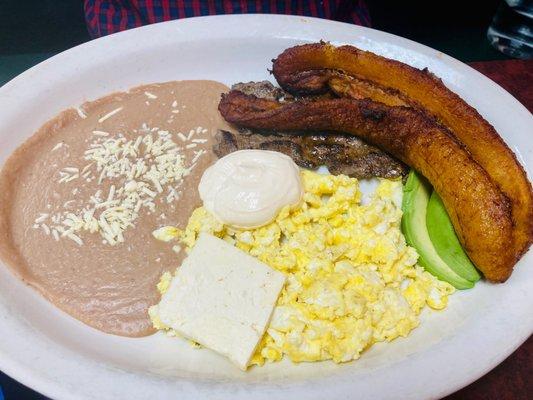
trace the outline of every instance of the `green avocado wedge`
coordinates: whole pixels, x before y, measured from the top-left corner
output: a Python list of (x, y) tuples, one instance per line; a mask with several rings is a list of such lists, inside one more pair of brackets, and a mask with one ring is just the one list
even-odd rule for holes
[(476, 282), (480, 279), (480, 275), (471, 261), (463, 249), (456, 234), (450, 219), (443, 203), (439, 195), (434, 190), (430, 198), (427, 208), (426, 223), (430, 239), (434, 246), (438, 254), (447, 265), (458, 275), (472, 282)]
[(426, 214), (431, 192), (431, 186), (412, 169), (408, 176), (404, 189), (402, 205), (403, 216), (401, 226), (408, 244), (416, 249), (419, 255), (418, 263), (430, 273), (439, 279), (449, 283), (458, 289), (468, 289), (473, 287), (474, 283), (462, 277), (452, 270), (438, 254), (429, 236), (426, 223)]

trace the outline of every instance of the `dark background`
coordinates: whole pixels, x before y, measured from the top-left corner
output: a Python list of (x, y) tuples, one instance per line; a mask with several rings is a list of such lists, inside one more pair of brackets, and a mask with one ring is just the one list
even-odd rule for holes
[[(396, 34), (432, 47), (465, 62), (508, 59), (508, 57), (494, 50), (487, 41), (486, 31), (499, 4), (500, 0), (470, 1), (402, 1), (366, 0), (371, 14), (373, 28)], [(0, 0), (0, 85), (36, 63), (64, 50), (90, 40), (85, 26), (82, 1), (70, 0)], [(531, 359), (532, 339), (524, 347), (525, 351), (512, 356), (489, 374), (499, 377), (498, 381), (522, 382), (522, 384), (509, 389), (511, 397), (506, 396), (502, 397), (498, 387), (492, 387), (489, 381), (483, 379), (459, 393), (454, 398), (460, 399), (462, 395), (486, 400), (495, 399), (527, 399), (529, 395), (533, 395), (533, 387), (516, 371), (531, 370)], [(0, 385), (3, 389), (6, 400), (44, 399), (44, 397), (24, 387), (0, 372)]]
[[(508, 58), (490, 46), (486, 38), (486, 32), (500, 0), (470, 1), (466, 0), (430, 1), (366, 0), (369, 7), (374, 28), (406, 37), (439, 50), (465, 62), (503, 59)], [(36, 63), (64, 50), (89, 40), (90, 38), (85, 27), (82, 0), (0, 0), (0, 85)]]

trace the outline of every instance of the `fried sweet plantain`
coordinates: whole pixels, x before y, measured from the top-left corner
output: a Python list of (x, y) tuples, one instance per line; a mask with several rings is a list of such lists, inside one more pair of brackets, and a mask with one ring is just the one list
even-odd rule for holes
[[(474, 158), (487, 172), (491, 178), (510, 201), (514, 228), (513, 243), (516, 261), (527, 251), (533, 240), (533, 195), (531, 185), (524, 170), (513, 153), (490, 124), (472, 107), (445, 86), (440, 80), (425, 69), (420, 70), (400, 62), (349, 46), (335, 47), (326, 43), (317, 43), (288, 48), (273, 62), (273, 73), (281, 87), (291, 93), (298, 95), (320, 94), (332, 89), (337, 95), (359, 98), (368, 98), (390, 105), (406, 105), (434, 117), (465, 145)], [(342, 78), (343, 74), (350, 76)]]
[(490, 281), (503, 282), (510, 276), (517, 256), (513, 247), (513, 227), (508, 199), (504, 196), (485, 171), (472, 157), (466, 149), (442, 126), (418, 111), (405, 107), (392, 107), (368, 100), (343, 99), (300, 100), (283, 104), (275, 100), (261, 99), (235, 90), (223, 96), (218, 109), (226, 120), (239, 126), (254, 129), (305, 130), (346, 132), (357, 136), (389, 153), (422, 173), (433, 185), (442, 198), (463, 246), (471, 259)]
[(419, 105), (401, 94), (396, 90), (379, 86), (373, 82), (356, 78), (343, 74), (338, 74), (331, 77), (328, 83), (330, 89), (337, 95), (341, 97), (347, 97), (357, 99), (370, 99), (391, 106), (404, 106), (419, 109)]

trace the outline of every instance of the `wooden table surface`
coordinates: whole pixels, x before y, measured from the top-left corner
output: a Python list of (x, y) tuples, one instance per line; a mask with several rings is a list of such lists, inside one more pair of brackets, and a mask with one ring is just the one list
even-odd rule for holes
[(490, 78), (504, 88), (516, 98), (533, 113), (533, 60), (507, 60), (505, 61), (499, 61), (477, 62), (469, 63), (469, 65)]
[[(507, 359), (493, 370), (475, 382), (442, 400), (528, 400), (533, 399), (533, 337), (531, 337)], [(526, 106), (529, 110), (533, 112), (533, 90), (531, 86), (533, 81), (533, 61), (508, 60), (470, 63), (470, 65), (495, 81), (508, 91)], [(2, 384), (6, 400), (15, 400), (24, 399), (30, 400), (45, 399), (45, 397), (23, 386), (0, 372), (0, 383)]]

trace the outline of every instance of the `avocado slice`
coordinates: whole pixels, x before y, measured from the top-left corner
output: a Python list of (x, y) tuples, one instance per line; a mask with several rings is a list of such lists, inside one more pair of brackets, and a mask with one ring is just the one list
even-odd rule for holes
[(426, 214), (431, 192), (431, 187), (427, 181), (420, 176), (412, 169), (408, 176), (404, 189), (402, 204), (403, 215), (401, 224), (404, 235), (408, 244), (416, 249), (419, 255), (418, 263), (428, 271), (439, 279), (449, 283), (458, 289), (468, 289), (473, 287), (474, 283), (457, 274), (439, 255), (432, 242), (429, 235), (426, 223)]
[(448, 214), (440, 197), (434, 190), (430, 198), (427, 208), (426, 223), (429, 236), (438, 254), (453, 271), (460, 276), (472, 282), (476, 282), (480, 279), (480, 275), (471, 261), (463, 249), (456, 234)]

